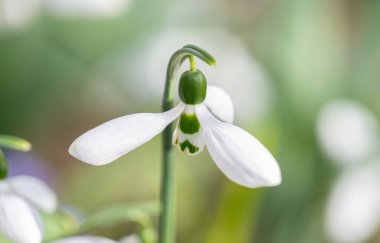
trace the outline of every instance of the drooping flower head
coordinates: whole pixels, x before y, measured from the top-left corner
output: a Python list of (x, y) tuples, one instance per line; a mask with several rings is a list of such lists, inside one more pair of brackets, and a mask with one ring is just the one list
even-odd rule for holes
[(242, 129), (231, 124), (233, 120), (233, 104), (227, 93), (216, 86), (207, 85), (206, 78), (200, 70), (191, 67), (191, 70), (184, 72), (180, 78), (178, 92), (181, 102), (172, 109), (162, 113), (142, 113), (124, 116), (105, 123), (87, 132), (75, 140), (69, 148), (69, 153), (78, 159), (94, 165), (103, 165), (113, 161), (153, 138), (178, 117), (177, 126), (173, 135), (173, 144), (178, 146), (181, 151), (185, 151), (190, 155), (196, 155), (207, 147), (210, 154), (217, 165), (226, 176), (238, 184), (249, 187), (272, 186), (278, 185), (281, 181), (281, 174), (278, 164), (272, 155), (258, 140)]
[[(187, 45), (174, 53), (169, 61), (163, 102), (163, 113), (145, 113), (135, 114), (118, 118), (105, 123), (87, 132), (75, 140), (69, 149), (70, 154), (85, 162), (96, 165), (106, 164), (118, 158), (151, 139), (166, 128), (170, 123), (179, 117), (172, 139), (172, 143), (178, 146), (181, 151), (185, 151), (192, 156), (199, 153), (206, 147), (219, 168), (232, 180), (239, 184), (249, 187), (270, 186), (278, 185), (281, 181), (281, 173), (276, 161), (269, 151), (256, 139), (245, 131), (231, 124), (233, 120), (233, 106), (230, 98), (222, 89), (207, 84), (204, 74), (195, 67), (194, 55), (210, 65), (216, 65), (216, 61), (208, 52), (194, 45)], [(178, 94), (181, 101), (173, 109), (173, 93), (174, 81), (180, 66), (188, 57), (190, 64), (190, 70), (183, 73), (180, 78), (178, 88)], [(170, 127), (164, 131), (164, 155), (170, 145), (169, 139), (171, 131)], [(163, 163), (167, 162), (165, 155)]]

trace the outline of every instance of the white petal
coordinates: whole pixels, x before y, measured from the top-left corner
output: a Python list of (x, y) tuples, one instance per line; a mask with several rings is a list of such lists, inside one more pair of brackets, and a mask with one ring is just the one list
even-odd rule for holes
[(37, 222), (30, 207), (27, 202), (26, 202), (18, 196), (10, 193), (0, 193), (0, 233), (10, 239), (17, 243), (40, 243), (42, 239), (42, 234)]
[(228, 123), (232, 123), (234, 119), (234, 109), (232, 100), (228, 94), (221, 88), (212, 85), (208, 85), (207, 88), (207, 94), (204, 103), (212, 114), (221, 120)]
[(91, 236), (79, 236), (75, 237), (72, 237), (54, 241), (51, 243), (116, 243), (115, 241), (101, 237)]
[(129, 115), (114, 119), (99, 126), (89, 131), (82, 135), (73, 142), (69, 149), (69, 153), (81, 161), (95, 165), (103, 165), (113, 161), (153, 138), (155, 136), (164, 130), (164, 128), (176, 118), (177, 118), (184, 108), (184, 104), (181, 103), (171, 110), (161, 113), (142, 113)]
[(28, 176), (17, 176), (9, 179), (9, 184), (12, 190), (19, 195), (30, 202), (46, 212), (51, 213), (55, 211), (57, 207), (57, 198), (54, 192), (42, 181), (34, 177)]
[(205, 142), (211, 156), (223, 173), (233, 181), (241, 185), (248, 187), (273, 186), (277, 185), (281, 183), (281, 173), (278, 164), (270, 152), (255, 138), (247, 132), (240, 128), (230, 124), (222, 122), (215, 118), (207, 109), (203, 104), (197, 107), (197, 114), (202, 126), (204, 130)]

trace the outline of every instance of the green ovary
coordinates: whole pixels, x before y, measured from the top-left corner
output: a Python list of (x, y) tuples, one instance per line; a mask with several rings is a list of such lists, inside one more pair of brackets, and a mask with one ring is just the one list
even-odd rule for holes
[(188, 70), (181, 75), (178, 88), (178, 93), (181, 100), (186, 104), (192, 104), (190, 105), (198, 104), (202, 103), (205, 100), (207, 88), (207, 82), (205, 77), (203, 73), (199, 70)]

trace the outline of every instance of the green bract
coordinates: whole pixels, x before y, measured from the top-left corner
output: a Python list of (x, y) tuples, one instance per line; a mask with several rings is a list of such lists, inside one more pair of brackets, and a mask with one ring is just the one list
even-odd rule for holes
[(192, 104), (192, 105), (201, 103), (205, 100), (206, 94), (207, 84), (206, 79), (203, 73), (199, 70), (195, 69), (196, 70), (189, 70), (183, 73), (180, 78), (178, 90), (179, 96), (182, 101), (186, 104)]

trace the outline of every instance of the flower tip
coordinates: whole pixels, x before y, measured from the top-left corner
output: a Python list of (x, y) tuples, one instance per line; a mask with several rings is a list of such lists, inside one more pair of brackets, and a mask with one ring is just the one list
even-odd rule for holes
[(98, 155), (92, 150), (80, 143), (75, 140), (70, 146), (68, 150), (68, 153), (75, 158), (81, 161), (92, 165), (99, 166), (107, 164), (113, 161), (113, 160), (104, 161), (104, 160), (99, 159)]
[(245, 186), (252, 188), (265, 187), (274, 187), (280, 185), (282, 182), (282, 178), (281, 173), (278, 169), (278, 171), (272, 173), (265, 176), (263, 175), (257, 180), (254, 181), (248, 185)]
[(282, 181), (281, 182), (281, 178), (277, 178), (275, 179), (270, 180), (259, 182), (261, 183), (256, 183), (249, 185), (244, 185), (250, 188), (268, 187), (274, 187), (280, 185)]
[(84, 158), (82, 153), (80, 152), (81, 150), (75, 141), (70, 145), (70, 146), (68, 150), (68, 153), (75, 158), (83, 162), (93, 164), (89, 162)]
[(272, 187), (280, 185), (282, 182), (282, 178), (280, 174), (279, 176), (278, 176), (274, 178), (272, 178), (272, 179), (268, 184), (269, 187)]
[(263, 185), (261, 186), (268, 187), (272, 187), (280, 185), (282, 182), (282, 177), (280, 169), (277, 166), (278, 170), (277, 171), (273, 171), (273, 172), (263, 179)]
[(68, 150), (68, 153), (72, 156), (78, 159), (76, 152), (75, 146), (75, 142), (71, 144)]

